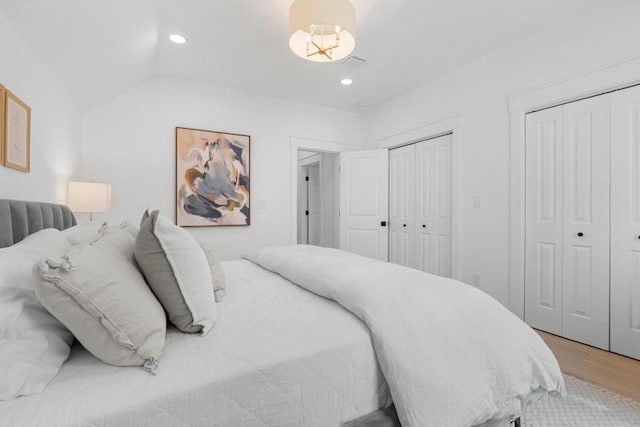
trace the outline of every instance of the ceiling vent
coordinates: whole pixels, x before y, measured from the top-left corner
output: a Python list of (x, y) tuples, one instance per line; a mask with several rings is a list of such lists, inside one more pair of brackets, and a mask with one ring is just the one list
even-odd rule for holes
[(367, 60), (363, 58), (355, 56), (350, 56), (344, 60), (343, 64), (352, 69), (356, 69), (361, 67), (366, 64)]

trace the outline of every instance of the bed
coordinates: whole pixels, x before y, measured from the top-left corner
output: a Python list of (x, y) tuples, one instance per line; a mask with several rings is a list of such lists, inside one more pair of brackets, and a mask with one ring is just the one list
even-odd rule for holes
[[(159, 375), (151, 376), (139, 369), (115, 367), (102, 363), (76, 343), (60, 372), (41, 394), (0, 402), (0, 426), (331, 426), (400, 425), (392, 401), (392, 393), (383, 373), (370, 330), (363, 321), (335, 301), (317, 295), (285, 278), (287, 273), (276, 273), (246, 259), (223, 262), (227, 283), (226, 298), (219, 308), (218, 321), (213, 331), (204, 337), (189, 336), (169, 327)], [(0, 200), (0, 246), (8, 246), (43, 228), (52, 227), (63, 229), (75, 225), (75, 219), (66, 206)], [(485, 425), (519, 424), (519, 410), (488, 421)]]

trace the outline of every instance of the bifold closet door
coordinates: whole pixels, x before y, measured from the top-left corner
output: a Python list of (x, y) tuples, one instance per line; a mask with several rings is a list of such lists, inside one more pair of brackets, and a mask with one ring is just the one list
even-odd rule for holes
[(611, 350), (640, 360), (640, 87), (634, 87), (611, 94), (611, 154), (612, 158), (611, 185), (612, 190), (611, 199), (612, 212), (611, 241)]
[(563, 218), (562, 336), (574, 340), (607, 350), (609, 349), (609, 298), (610, 180), (609, 157), (609, 95), (603, 95), (563, 105)]
[(609, 348), (609, 230), (610, 221), (609, 184), (609, 97), (604, 95), (528, 114), (526, 126), (526, 172), (525, 319), (532, 327), (605, 349)]
[(410, 267), (414, 265), (415, 204), (416, 197), (415, 189), (415, 144), (414, 144), (389, 151), (389, 218), (390, 222), (389, 233), (389, 261), (395, 263)]
[(451, 265), (452, 209), (452, 134), (416, 143), (416, 217), (415, 268), (430, 273), (446, 277), (451, 277), (452, 271)]
[(530, 326), (558, 335), (562, 335), (562, 267), (563, 209), (562, 188), (563, 166), (562, 127), (562, 106), (526, 115), (526, 193), (525, 197), (526, 209), (525, 256), (525, 320)]

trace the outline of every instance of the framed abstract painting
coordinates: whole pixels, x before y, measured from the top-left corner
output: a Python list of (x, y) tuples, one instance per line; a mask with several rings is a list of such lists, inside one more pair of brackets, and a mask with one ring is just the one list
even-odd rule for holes
[(221, 226), (250, 226), (250, 136), (213, 131), (176, 127), (176, 225), (186, 227)]

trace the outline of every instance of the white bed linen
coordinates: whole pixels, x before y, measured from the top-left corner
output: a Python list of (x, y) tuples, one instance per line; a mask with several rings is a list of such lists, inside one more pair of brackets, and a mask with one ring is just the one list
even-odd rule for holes
[(481, 424), (489, 420), (519, 415), (521, 405), (532, 392), (543, 391), (565, 394), (564, 380), (554, 355), (533, 330), (486, 293), (457, 281), (424, 273), (420, 271), (334, 249), (299, 245), (265, 248), (252, 251), (247, 258), (267, 269), (277, 273), (310, 291), (338, 302), (365, 322), (370, 329), (379, 362), (390, 388), (400, 421), (404, 427), (426, 426), (455, 427)]
[(151, 376), (139, 369), (112, 367), (101, 362), (77, 345), (59, 374), (41, 394), (0, 403), (0, 426), (150, 426), (334, 426), (374, 411), (390, 403), (389, 390), (377, 363), (368, 330), (361, 321), (335, 303), (312, 294), (247, 261), (231, 261), (223, 263), (228, 282), (225, 300), (219, 307), (219, 319), (211, 333), (204, 337), (186, 334), (170, 329), (158, 376)]

